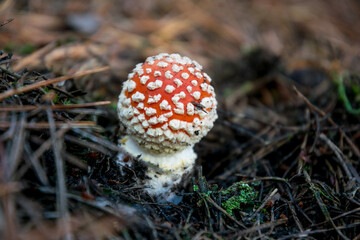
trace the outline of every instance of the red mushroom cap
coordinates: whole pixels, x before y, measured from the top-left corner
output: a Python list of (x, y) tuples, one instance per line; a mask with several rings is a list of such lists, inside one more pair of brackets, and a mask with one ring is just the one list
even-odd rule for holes
[(196, 62), (186, 57), (182, 57), (178, 54), (173, 54), (161, 53), (159, 55), (147, 58), (145, 62), (137, 65), (133, 72), (129, 74), (128, 80), (124, 82), (123, 89), (119, 97), (118, 108), (119, 118), (127, 127), (128, 134), (132, 136), (138, 143), (146, 149), (156, 152), (163, 152), (168, 153), (180, 150), (192, 145), (199, 141), (213, 127), (213, 123), (217, 118), (216, 108), (217, 104), (215, 97), (214, 89), (210, 84), (211, 80), (209, 76), (202, 71), (202, 66)]

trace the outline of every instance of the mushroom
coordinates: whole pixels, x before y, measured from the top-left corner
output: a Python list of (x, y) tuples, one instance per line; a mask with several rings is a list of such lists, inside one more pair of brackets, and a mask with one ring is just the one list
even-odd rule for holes
[(121, 121), (127, 128), (127, 135), (120, 141), (129, 154), (151, 164), (146, 174), (150, 178), (144, 183), (146, 191), (151, 195), (161, 196), (167, 200), (171, 200), (176, 196), (171, 190), (180, 183), (184, 175), (191, 173), (197, 156), (193, 149), (194, 144), (198, 142), (209, 132), (217, 118), (216, 109), (217, 105), (214, 89), (210, 84), (212, 79), (203, 71), (201, 65), (187, 57), (183, 57), (178, 54), (161, 53), (155, 56), (148, 57), (144, 63), (137, 64), (134, 70), (128, 75), (128, 80), (124, 82), (122, 91), (119, 97), (118, 108), (118, 115)]

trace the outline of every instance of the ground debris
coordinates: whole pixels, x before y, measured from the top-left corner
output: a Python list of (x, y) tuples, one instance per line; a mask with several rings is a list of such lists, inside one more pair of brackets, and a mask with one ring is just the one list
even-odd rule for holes
[[(39, 1), (17, 4), (0, 4), (0, 11), (7, 7), (0, 24), (0, 93), (0, 239), (291, 239), (359, 239), (360, 193), (360, 103), (358, 51), (360, 31), (358, 27), (360, 6), (355, 0), (316, 2), (305, 0), (300, 4), (295, 1), (227, 1), (185, 0), (170, 4), (165, 0), (113, 1), (92, 1), (91, 5), (77, 1)], [(183, 200), (178, 204), (158, 202), (136, 184), (146, 178), (146, 165), (127, 155), (117, 143), (126, 132), (117, 119), (116, 104), (121, 85), (135, 64), (160, 52), (178, 52), (197, 60), (210, 71), (217, 93), (219, 118), (210, 134), (195, 146), (198, 167), (191, 180), (175, 193)], [(119, 157), (124, 164), (118, 165)]]

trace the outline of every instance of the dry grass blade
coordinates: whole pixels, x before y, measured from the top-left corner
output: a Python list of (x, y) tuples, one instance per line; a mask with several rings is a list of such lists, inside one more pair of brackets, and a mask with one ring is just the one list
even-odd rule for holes
[(211, 204), (217, 209), (220, 211), (226, 216), (233, 221), (238, 225), (243, 228), (246, 229), (246, 227), (238, 221), (232, 216), (222, 208), (213, 200), (208, 196), (204, 194), (199, 193), (203, 198), (205, 200)]
[(26, 111), (30, 111), (40, 109), (45, 109), (48, 107), (53, 110), (67, 110), (74, 109), (91, 107), (107, 105), (111, 104), (111, 101), (99, 101), (97, 102), (90, 103), (74, 104), (64, 105), (60, 105), (42, 106), (44, 105), (36, 106), (32, 105), (24, 106), (0, 106), (0, 112), (13, 112)]
[(64, 81), (74, 78), (77, 78), (100, 72), (106, 71), (110, 69), (109, 66), (104, 66), (106, 67), (102, 67), (91, 70), (86, 71), (67, 76), (64, 76), (48, 80), (43, 80), (33, 84), (25, 86), (21, 88), (17, 89), (11, 89), (4, 92), (0, 94), (0, 101), (4, 100), (6, 98), (11, 96), (29, 91), (52, 84), (58, 83)]
[[(356, 156), (360, 158), (360, 150), (341, 128), (333, 121), (331, 117), (328, 117), (327, 119), (334, 127), (338, 127), (339, 132), (342, 134), (347, 142), (351, 147), (356, 155)], [(311, 111), (317, 112), (318, 113), (323, 117), (327, 116), (326, 115), (326, 113), (311, 103), (294, 85), (293, 88), (297, 95), (307, 104)]]
[(21, 114), (21, 116), (19, 120), (16, 125), (17, 125), (15, 132), (15, 136), (13, 139), (11, 149), (10, 151), (11, 153), (8, 160), (8, 164), (9, 168), (6, 172), (7, 175), (8, 173), (8, 179), (12, 179), (15, 172), (20, 163), (23, 150), (25, 150), (23, 148), (25, 140), (25, 131), (24, 131), (26, 123), (26, 118), (25, 114)]
[(8, 182), (5, 184), (0, 184), (0, 197), (5, 197), (3, 196), (8, 195), (14, 193), (15, 193), (21, 190), (22, 188), (21, 184), (18, 182)]
[[(331, 228), (327, 229), (321, 229), (309, 231), (305, 231), (302, 233), (293, 234), (283, 237), (279, 238), (279, 240), (294, 239), (303, 239), (309, 235), (314, 234), (323, 233), (332, 232), (335, 230)], [(348, 228), (355, 228), (359, 226), (360, 224), (360, 223), (354, 223), (352, 224), (340, 226), (337, 228), (340, 230), (345, 230)], [(356, 237), (351, 240), (359, 239)], [(313, 239), (315, 238), (311, 238), (309, 239)], [(328, 236), (330, 236), (329, 234)]]
[(265, 206), (275, 195), (278, 191), (278, 189), (275, 189), (269, 193), (265, 198), (260, 206), (253, 214), (248, 217), (249, 220), (253, 218), (254, 218), (254, 216), (258, 214)]
[(283, 224), (287, 222), (287, 219), (280, 219), (273, 222), (268, 222), (254, 227), (248, 228), (244, 230), (239, 231), (239, 233), (237, 235), (240, 237), (237, 239), (242, 239), (242, 235), (243, 237), (246, 233), (247, 234), (260, 230), (267, 228), (269, 228), (277, 226)]
[[(51, 138), (42, 143), (42, 144), (34, 153), (33, 155), (35, 159), (38, 159), (45, 151), (51, 147), (52, 142)], [(69, 122), (61, 127), (61, 129), (60, 129), (56, 132), (55, 137), (58, 138), (62, 137), (65, 133), (71, 129), (71, 123), (73, 122)], [(83, 118), (85, 116), (81, 114), (75, 118), (74, 121), (77, 121)]]
[(117, 145), (110, 141), (96, 136), (87, 132), (87, 131), (76, 128), (78, 129), (73, 129), (73, 131), (91, 140), (92, 141), (101, 145), (105, 148), (109, 149), (113, 151), (125, 153), (124, 149), (118, 145)]
[(90, 148), (94, 150), (102, 153), (106, 155), (109, 155), (110, 153), (105, 146), (99, 145), (97, 143), (93, 143), (85, 140), (81, 140), (77, 137), (69, 136), (70, 135), (65, 135), (64, 138), (68, 141), (81, 146)]
[(51, 139), (55, 160), (56, 169), (57, 177), (57, 206), (59, 214), (58, 225), (59, 231), (65, 231), (65, 239), (70, 240), (71, 238), (70, 230), (69, 215), (67, 207), (66, 186), (65, 182), (64, 167), (63, 160), (61, 156), (61, 150), (62, 146), (61, 142), (56, 137), (55, 125), (51, 110), (47, 108), (47, 113), (50, 129), (50, 133)]
[(12, 76), (17, 79), (20, 79), (22, 76), (16, 73), (10, 71), (5, 68), (4, 68), (0, 66), (0, 70), (5, 73)]
[(77, 166), (79, 168), (83, 170), (88, 170), (88, 165), (76, 157), (70, 154), (65, 152), (64, 150), (62, 153), (62, 154), (67, 161), (75, 166)]
[(313, 193), (322, 212), (326, 220), (328, 220), (331, 224), (335, 230), (342, 239), (349, 240), (349, 238), (344, 235), (338, 228), (331, 217), (329, 212), (327, 208), (320, 195), (319, 191), (317, 191), (317, 188), (312, 181), (309, 174), (308, 175), (307, 171), (303, 170), (303, 173), (305, 177), (306, 182), (310, 185), (310, 189)]
[(0, 27), (1, 27), (13, 21), (15, 19), (11, 18), (7, 20), (0, 23)]
[(49, 181), (47, 177), (46, 172), (42, 166), (41, 165), (38, 158), (33, 155), (30, 145), (27, 142), (24, 146), (24, 149), (26, 154), (25, 159), (28, 159), (31, 163), (38, 177), (42, 184), (46, 186), (49, 185)]
[[(345, 156), (344, 155), (341, 151), (330, 139), (325, 136), (325, 134), (321, 133), (320, 135), (320, 139), (321, 139), (332, 149), (345, 172), (347, 176), (350, 180), (354, 178), (353, 177), (349, 169), (347, 164), (344, 159)], [(357, 177), (357, 181), (360, 182), (360, 179), (358, 178)]]
[[(76, 121), (78, 122), (64, 123), (54, 122), (54, 127), (58, 128), (66, 126), (68, 126), (71, 128), (94, 128), (96, 127), (96, 123), (91, 121)], [(23, 127), (29, 129), (49, 129), (50, 127), (49, 123), (47, 122), (39, 122), (35, 123), (24, 123)], [(10, 122), (0, 122), (0, 129), (7, 129), (12, 126), (12, 123)]]

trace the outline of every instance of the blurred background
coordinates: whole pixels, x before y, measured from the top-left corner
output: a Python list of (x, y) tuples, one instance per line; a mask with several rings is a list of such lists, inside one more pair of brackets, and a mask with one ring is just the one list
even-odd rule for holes
[[(85, 79), (81, 86), (91, 97), (116, 99), (121, 87), (120, 82), (126, 80), (127, 75), (137, 63), (142, 61), (148, 56), (164, 52), (172, 53), (176, 52), (190, 57), (201, 63), (218, 86), (217, 91), (220, 96), (230, 97), (240, 87), (242, 82), (260, 78), (276, 70), (300, 80), (309, 72), (301, 72), (316, 69), (316, 76), (311, 77), (310, 82), (316, 82), (319, 74), (349, 70), (359, 72), (359, 57), (360, 29), (357, 25), (360, 20), (360, 2), (355, 0), (302, 1), (290, 0), (257, 0), (253, 1), (187, 0), (178, 1), (162, 0), (113, 0), (97, 1), (73, 0), (69, 1), (41, 0), (3, 0), (0, 5), (1, 21), (14, 17), (13, 23), (0, 29), (0, 45), (4, 50), (13, 52), (17, 61), (12, 67), (17, 72), (25, 68), (62, 75), (68, 74), (105, 65), (111, 65), (111, 73), (98, 75), (93, 79)], [(311, 83), (304, 82), (312, 87)]]

